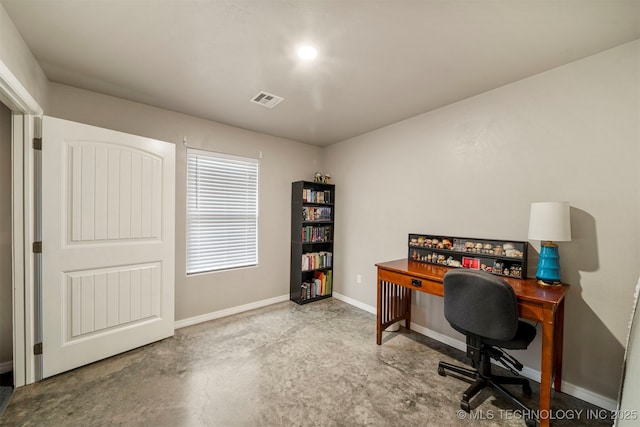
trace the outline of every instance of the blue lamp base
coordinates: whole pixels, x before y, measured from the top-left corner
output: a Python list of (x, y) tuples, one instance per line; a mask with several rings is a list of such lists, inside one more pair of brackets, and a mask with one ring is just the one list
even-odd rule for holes
[(542, 242), (536, 274), (536, 278), (539, 284), (546, 285), (560, 285), (560, 271), (558, 247), (557, 245), (551, 242)]

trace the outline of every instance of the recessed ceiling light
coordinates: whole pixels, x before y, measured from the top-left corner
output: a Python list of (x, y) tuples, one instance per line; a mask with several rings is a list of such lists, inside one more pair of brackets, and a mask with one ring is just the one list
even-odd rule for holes
[(300, 58), (304, 60), (312, 60), (316, 58), (317, 54), (318, 54), (317, 49), (312, 46), (308, 45), (303, 45), (298, 48), (297, 53)]

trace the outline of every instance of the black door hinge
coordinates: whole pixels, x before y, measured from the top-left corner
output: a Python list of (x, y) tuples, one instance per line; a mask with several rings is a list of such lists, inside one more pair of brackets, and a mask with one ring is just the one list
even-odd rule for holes
[(36, 150), (42, 150), (42, 138), (33, 138), (33, 149)]
[(33, 242), (32, 249), (33, 253), (42, 253), (42, 242), (40, 241), (35, 241), (37, 242)]
[(43, 345), (41, 342), (35, 344), (34, 347), (33, 352), (34, 350), (34, 355), (42, 355), (43, 353)]

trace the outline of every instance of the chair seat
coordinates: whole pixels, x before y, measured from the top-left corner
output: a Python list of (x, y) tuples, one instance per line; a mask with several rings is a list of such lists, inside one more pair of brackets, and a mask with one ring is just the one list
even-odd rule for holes
[(519, 321), (516, 334), (512, 340), (506, 342), (487, 339), (483, 338), (483, 342), (496, 347), (515, 350), (520, 349), (526, 349), (535, 337), (536, 333), (535, 327), (527, 322)]
[[(488, 338), (482, 337), (482, 342), (495, 347), (514, 350), (522, 349), (526, 349), (535, 337), (536, 333), (535, 327), (527, 322), (519, 321), (515, 337), (508, 341), (493, 340)], [(450, 325), (457, 331), (466, 335), (468, 332), (454, 325)]]

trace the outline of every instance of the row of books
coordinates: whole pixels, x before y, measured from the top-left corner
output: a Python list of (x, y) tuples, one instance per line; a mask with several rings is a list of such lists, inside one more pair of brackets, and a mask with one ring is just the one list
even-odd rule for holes
[(317, 243), (328, 242), (332, 240), (332, 226), (303, 226), (302, 229), (302, 242), (307, 243)]
[(308, 203), (333, 203), (332, 196), (332, 192), (329, 190), (321, 190), (303, 189), (303, 202)]
[(304, 221), (331, 221), (331, 215), (332, 211), (330, 207), (303, 207), (302, 216)]
[(331, 295), (332, 289), (332, 269), (325, 272), (315, 272), (313, 280), (303, 282), (301, 286), (301, 300), (313, 299), (319, 296)]
[(302, 271), (307, 271), (319, 269), (324, 268), (328, 268), (332, 266), (332, 253), (330, 252), (323, 251), (319, 252), (308, 253), (302, 254)]

